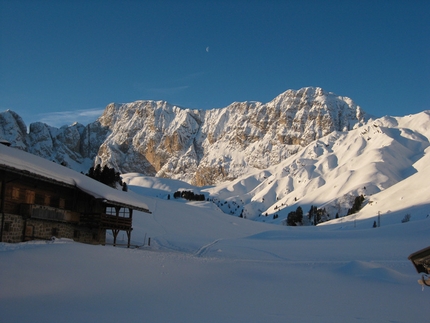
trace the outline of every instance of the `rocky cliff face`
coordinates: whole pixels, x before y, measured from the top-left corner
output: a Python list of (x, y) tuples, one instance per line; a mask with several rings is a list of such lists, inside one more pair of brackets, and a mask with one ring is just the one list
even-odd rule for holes
[(108, 105), (100, 118), (95, 122), (86, 126), (78, 124), (58, 129), (39, 123), (31, 124), (28, 136), (24, 124), (20, 118), (12, 112), (3, 113), (3, 119), (8, 118), (13, 121), (0, 124), (0, 135), (22, 148), (41, 156), (65, 163), (75, 168), (87, 159), (110, 166), (123, 173), (138, 172), (147, 175), (179, 179), (198, 186), (208, 185), (236, 178), (253, 169), (263, 169), (279, 163), (311, 142), (336, 130), (345, 131), (365, 121), (366, 115), (351, 99), (325, 92), (320, 88), (304, 88), (297, 91), (289, 90), (265, 104), (258, 102), (236, 102), (222, 109), (204, 110), (183, 109), (163, 101), (137, 101), (132, 103)]
[(293, 154), (309, 143), (330, 133), (335, 130), (344, 131), (365, 120), (365, 113), (349, 99), (325, 92), (319, 88), (305, 88), (298, 91), (289, 90), (268, 103), (250, 102), (236, 102), (224, 108), (204, 111), (179, 108), (162, 101), (139, 101), (122, 105), (110, 104), (99, 119), (101, 125), (111, 130), (110, 134), (101, 146), (96, 158), (96, 163), (107, 164), (123, 172), (138, 172), (148, 175), (180, 179), (196, 185), (208, 185), (235, 178), (255, 168), (263, 169), (276, 164)]
[(335, 130), (345, 131), (351, 129), (355, 124), (363, 122), (365, 118), (363, 111), (348, 98), (342, 98), (330, 93), (326, 93), (320, 88), (305, 88), (298, 91), (289, 90), (280, 95), (270, 102), (266, 104), (255, 102), (234, 103), (225, 108), (207, 111), (198, 137), (202, 144), (203, 154), (194, 178), (194, 184), (204, 185), (238, 177), (253, 168), (263, 169), (276, 164), (298, 151), (309, 143), (330, 133)]

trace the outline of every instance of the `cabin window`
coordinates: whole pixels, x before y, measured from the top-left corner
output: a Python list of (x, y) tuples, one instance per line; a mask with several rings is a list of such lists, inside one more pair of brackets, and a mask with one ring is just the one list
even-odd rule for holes
[(50, 205), (51, 197), (49, 195), (45, 195), (44, 198), (44, 205), (48, 206)]
[(20, 193), (20, 189), (17, 187), (13, 187), (12, 190), (12, 198), (15, 199), (19, 199)]
[(58, 228), (52, 228), (51, 232), (52, 236), (53, 236), (57, 237), (59, 232)]
[(27, 190), (26, 192), (25, 203), (30, 204), (34, 204), (35, 198), (35, 192), (30, 190)]
[(106, 210), (106, 214), (109, 215), (116, 215), (116, 209), (113, 207), (107, 207)]
[(130, 215), (129, 211), (125, 208), (115, 207), (107, 207), (106, 210), (106, 214), (109, 215), (124, 217), (129, 217)]
[(65, 199), (63, 198), (59, 198), (59, 208), (60, 208), (64, 209), (65, 207)]

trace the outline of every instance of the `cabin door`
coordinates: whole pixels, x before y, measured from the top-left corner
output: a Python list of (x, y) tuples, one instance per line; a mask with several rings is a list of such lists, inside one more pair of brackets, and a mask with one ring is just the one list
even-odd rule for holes
[(34, 238), (34, 226), (30, 225), (26, 225), (25, 231), (25, 235), (24, 240), (26, 241), (33, 240)]

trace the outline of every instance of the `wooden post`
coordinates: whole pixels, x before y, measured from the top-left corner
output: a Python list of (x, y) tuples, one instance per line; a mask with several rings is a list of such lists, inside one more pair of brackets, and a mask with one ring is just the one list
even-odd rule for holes
[(131, 229), (126, 231), (128, 239), (127, 249), (128, 248), (130, 248), (131, 238)]
[(117, 246), (116, 245), (117, 236), (120, 230), (116, 229), (112, 229), (112, 232), (114, 237), (113, 246)]
[(128, 229), (127, 231), (128, 243), (127, 248), (131, 247), (130, 246), (131, 240), (132, 222), (132, 218), (133, 210), (132, 208), (129, 208), (130, 227), (129, 231)]

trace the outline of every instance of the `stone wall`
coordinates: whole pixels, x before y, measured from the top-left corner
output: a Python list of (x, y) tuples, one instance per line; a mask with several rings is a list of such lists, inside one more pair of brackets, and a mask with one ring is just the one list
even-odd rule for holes
[(5, 213), (4, 223), (2, 241), (3, 242), (13, 243), (22, 242), (24, 223), (24, 219), (20, 216)]
[(92, 229), (80, 226), (77, 224), (29, 218), (25, 219), (19, 215), (5, 214), (2, 242), (14, 243), (31, 240), (49, 240), (54, 236), (57, 238), (64, 238), (73, 239), (74, 241), (92, 244), (105, 244), (106, 231), (101, 229)]

